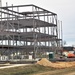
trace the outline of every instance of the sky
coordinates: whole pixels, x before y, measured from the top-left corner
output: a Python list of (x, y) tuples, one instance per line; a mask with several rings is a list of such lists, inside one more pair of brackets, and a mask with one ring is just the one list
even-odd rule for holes
[(11, 4), (16, 5), (22, 5), (33, 4), (46, 9), (53, 12), (57, 13), (58, 17), (59, 20), (62, 21), (62, 25), (63, 35), (63, 41), (66, 41), (66, 45), (69, 46), (75, 46), (75, 0), (2, 0), (2, 6), (5, 6), (7, 1), (8, 3), (8, 5), (13, 5)]

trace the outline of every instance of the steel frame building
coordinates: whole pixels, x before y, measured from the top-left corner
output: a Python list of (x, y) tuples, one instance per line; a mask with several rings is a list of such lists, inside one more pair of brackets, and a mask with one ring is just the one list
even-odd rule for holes
[(15, 52), (19, 52), (18, 51), (22, 54), (26, 53), (24, 52), (30, 53), (28, 52), (33, 52), (33, 58), (36, 58), (37, 56), (38, 51), (39, 53), (44, 51), (44, 52), (52, 50), (55, 50), (61, 47), (61, 39), (59, 38), (58, 37), (57, 19), (57, 14), (50, 11), (46, 10), (42, 8), (32, 4), (28, 5), (21, 5), (15, 6), (11, 5), (13, 6), (8, 6), (8, 4), (4, 7), (0, 7), (0, 51), (1, 55), (5, 55), (4, 54), (9, 56), (10, 55)]

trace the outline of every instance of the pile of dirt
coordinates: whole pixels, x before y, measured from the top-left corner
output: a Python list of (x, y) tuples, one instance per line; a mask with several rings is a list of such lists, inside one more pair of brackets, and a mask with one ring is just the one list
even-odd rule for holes
[(64, 68), (71, 67), (75, 66), (75, 62), (57, 62), (53, 63), (45, 58), (42, 58), (41, 60), (37, 62), (37, 64), (45, 66), (48, 66), (56, 68)]
[(42, 58), (41, 60), (37, 62), (37, 64), (45, 66), (51, 66), (53, 64), (45, 58)]
[(68, 62), (57, 62), (52, 64), (54, 65), (51, 67), (58, 68), (63, 68), (72, 67), (72, 65)]

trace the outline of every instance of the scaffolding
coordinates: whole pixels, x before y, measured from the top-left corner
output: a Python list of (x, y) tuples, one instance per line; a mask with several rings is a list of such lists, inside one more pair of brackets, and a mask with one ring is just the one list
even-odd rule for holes
[(61, 47), (61, 43), (62, 39), (58, 38), (57, 18), (57, 14), (42, 8), (32, 4), (28, 5), (24, 5), (12, 6), (14, 5), (8, 6), (8, 5), (7, 3), (5, 7), (0, 7), (0, 54), (2, 55), (6, 54), (4, 55), (9, 55), (15, 52), (20, 52), (22, 54), (26, 53), (33, 52), (33, 58), (35, 59), (37, 57), (37, 53), (46, 52), (50, 52), (48, 51), (59, 49)]

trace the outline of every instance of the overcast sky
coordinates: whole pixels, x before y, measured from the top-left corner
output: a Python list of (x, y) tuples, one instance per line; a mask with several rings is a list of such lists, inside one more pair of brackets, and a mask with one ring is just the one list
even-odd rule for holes
[(67, 43), (67, 45), (72, 45), (70, 46), (75, 45), (75, 0), (2, 0), (2, 5), (5, 6), (7, 1), (9, 6), (10, 5), (12, 4), (15, 5), (22, 5), (29, 4), (33, 4), (46, 9), (53, 12), (57, 13), (58, 17), (59, 20), (62, 21), (63, 25), (63, 41), (64, 39)]

